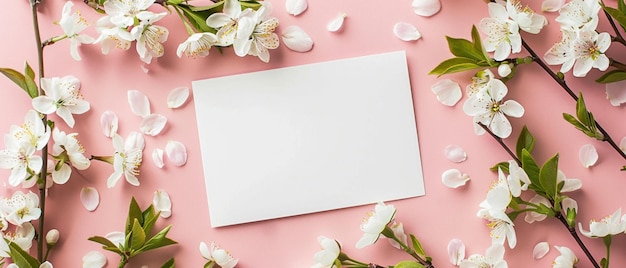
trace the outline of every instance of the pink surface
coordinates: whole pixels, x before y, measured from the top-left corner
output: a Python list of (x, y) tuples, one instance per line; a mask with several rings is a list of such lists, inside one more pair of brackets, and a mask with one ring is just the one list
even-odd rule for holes
[[(465, 115), (459, 105), (451, 109), (437, 102), (429, 87), (439, 78), (426, 74), (437, 64), (450, 56), (444, 36), (469, 38), (471, 26), (489, 14), (483, 1), (443, 1), (443, 8), (439, 14), (426, 19), (415, 15), (408, 0), (389, 3), (382, 1), (309, 1), (309, 9), (297, 18), (285, 13), (283, 0), (270, 0), (274, 6), (273, 15), (280, 19), (279, 33), (288, 25), (299, 25), (316, 41), (313, 50), (307, 53), (292, 52), (283, 46), (271, 53), (270, 63), (266, 64), (253, 57), (237, 58), (231, 49), (224, 49), (223, 55), (214, 50), (208, 58), (196, 59), (176, 58), (176, 46), (186, 38), (182, 25), (175, 16), (169, 16), (160, 23), (171, 30), (164, 57), (147, 67), (150, 71), (146, 74), (134, 49), (102, 55), (98, 46), (83, 45), (80, 49), (83, 60), (77, 63), (69, 55), (69, 42), (61, 42), (45, 49), (46, 77), (72, 75), (81, 79), (83, 96), (91, 103), (91, 111), (76, 117), (77, 123), (73, 131), (60, 122), (62, 130), (78, 133), (88, 155), (110, 155), (114, 152), (110, 140), (102, 135), (98, 119), (105, 110), (114, 111), (120, 118), (120, 134), (124, 137), (138, 128), (140, 118), (132, 114), (126, 100), (127, 91), (135, 88), (150, 97), (152, 112), (164, 114), (168, 119), (167, 130), (155, 137), (147, 137), (139, 188), (132, 186), (122, 180), (112, 189), (106, 189), (106, 180), (112, 171), (112, 166), (94, 161), (91, 168), (74, 175), (67, 184), (54, 186), (48, 193), (46, 227), (60, 229), (61, 239), (58, 249), (52, 252), (51, 259), (55, 267), (79, 267), (84, 254), (101, 246), (86, 240), (90, 236), (123, 230), (129, 198), (134, 195), (142, 207), (150, 205), (154, 191), (162, 189), (168, 192), (173, 202), (173, 217), (158, 221), (157, 228), (173, 224), (170, 235), (179, 245), (152, 252), (133, 260), (128, 267), (157, 267), (173, 254), (179, 267), (200, 267), (204, 262), (198, 250), (198, 243), (215, 241), (240, 259), (238, 267), (308, 267), (313, 264), (312, 257), (320, 248), (315, 238), (320, 234), (342, 242), (343, 250), (356, 259), (387, 265), (410, 257), (382, 242), (359, 251), (353, 246), (361, 234), (359, 224), (373, 205), (221, 228), (210, 228), (199, 149), (195, 115), (192, 103), (174, 111), (166, 107), (166, 95), (177, 86), (190, 86), (193, 80), (406, 49), (415, 104), (426, 191), (427, 196), (390, 203), (398, 208), (396, 219), (404, 223), (405, 230), (418, 236), (437, 267), (451, 267), (446, 250), (447, 242), (454, 238), (462, 239), (467, 245), (467, 255), (484, 252), (491, 242), (485, 221), (474, 215), (496, 175), (487, 169), (497, 162), (508, 160), (508, 156), (491, 137), (474, 135), (471, 118)], [(522, 67), (516, 78), (509, 83), (509, 99), (515, 99), (525, 107), (526, 113), (522, 119), (513, 119), (514, 135), (505, 141), (513, 147), (521, 126), (527, 125), (537, 139), (535, 153), (541, 163), (557, 152), (560, 156), (560, 168), (570, 177), (581, 178), (584, 190), (571, 194), (580, 206), (579, 218), (587, 229), (589, 219), (599, 219), (625, 205), (622, 192), (626, 187), (620, 167), (625, 164), (608, 145), (591, 140), (562, 120), (562, 112), (574, 113), (574, 102), (546, 75), (532, 65)], [(532, 249), (536, 243), (543, 241), (572, 248), (581, 260), (580, 267), (591, 266), (564, 228), (554, 219), (529, 225), (520, 217), (516, 222), (518, 246), (504, 255), (511, 267), (549, 266), (558, 253), (553, 248), (543, 260), (533, 260)], [(21, 70), (25, 60), (35, 65), (36, 60), (28, 1), (5, 1), (0, 13), (5, 26), (0, 28), (0, 36), (4, 36), (0, 53), (0, 66)], [(598, 72), (592, 71), (587, 79), (570, 82), (574, 89), (583, 91), (589, 108), (603, 127), (619, 141), (626, 131), (622, 107), (612, 107), (606, 99), (603, 86), (592, 83)], [(7, 132), (10, 125), (21, 125), (26, 110), (30, 108), (30, 99), (7, 79), (1, 78), (0, 83), (3, 104), (0, 109), (0, 131)], [(184, 167), (176, 167), (166, 162), (166, 168), (157, 169), (149, 157), (154, 148), (163, 148), (169, 139), (181, 141), (188, 146), (189, 160)], [(63, 1), (46, 1), (39, 7), (43, 38), (61, 34), (61, 29), (52, 23), (59, 18)], [(552, 14), (546, 14), (551, 22), (548, 29), (538, 36), (522, 35), (542, 54), (559, 38)], [(441, 172), (455, 167), (473, 178), (468, 185), (459, 189), (446, 188), (440, 181)], [(424, 37), (416, 42), (404, 42), (393, 36), (393, 24), (403, 21), (413, 23)], [(88, 212), (80, 205), (79, 192), (83, 186), (91, 186), (100, 190), (101, 202), (96, 212)], [(601, 158), (595, 166), (585, 170), (578, 161), (578, 149), (587, 142), (596, 146)], [(458, 165), (444, 158), (443, 149), (450, 144), (461, 145), (468, 153), (468, 160)], [(626, 264), (626, 255), (620, 253), (626, 245), (626, 239), (614, 238), (613, 268)], [(328, 32), (325, 25), (340, 11), (348, 14), (343, 30), (337, 33)], [(582, 238), (599, 260), (604, 253), (602, 241)], [(93, 25), (99, 16), (79, 1), (73, 1)], [(110, 267), (116, 266), (118, 256), (106, 253)], [(469, 74), (445, 77), (468, 82)], [(0, 193), (6, 197), (17, 189), (7, 186)], [(540, 1), (534, 1), (530, 6), (539, 11)], [(2, 177), (7, 177), (9, 171), (1, 170)], [(609, 30), (608, 25), (602, 23), (600, 29)], [(96, 37), (94, 27), (87, 31)], [(346, 195), (359, 194), (346, 189)]]

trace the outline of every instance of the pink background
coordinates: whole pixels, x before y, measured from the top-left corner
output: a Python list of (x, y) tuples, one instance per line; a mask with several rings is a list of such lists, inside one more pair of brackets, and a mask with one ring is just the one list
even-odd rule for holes
[[(98, 244), (87, 241), (88, 237), (123, 230), (129, 199), (134, 195), (142, 207), (150, 205), (155, 190), (162, 189), (168, 192), (173, 202), (173, 217), (157, 221), (157, 229), (173, 224), (170, 237), (178, 241), (178, 245), (151, 252), (132, 261), (128, 267), (158, 267), (173, 254), (179, 267), (200, 267), (204, 262), (198, 250), (198, 243), (215, 241), (240, 259), (238, 267), (308, 267), (313, 264), (312, 257), (320, 248), (315, 237), (323, 235), (337, 239), (346, 253), (359, 260), (390, 266), (409, 256), (391, 247), (383, 240), (368, 248), (357, 250), (354, 245), (361, 235), (359, 225), (373, 205), (220, 228), (210, 228), (202, 170), (194, 107), (190, 101), (182, 108), (173, 110), (166, 107), (166, 97), (171, 89), (181, 86), (191, 87), (191, 81), (227, 75), (399, 50), (406, 50), (415, 105), (427, 196), (389, 203), (399, 208), (395, 218), (404, 224), (406, 231), (419, 237), (437, 267), (451, 267), (446, 250), (447, 242), (456, 237), (467, 244), (467, 255), (484, 252), (491, 243), (485, 221), (475, 216), (479, 202), (483, 200), (490, 184), (497, 176), (488, 169), (496, 162), (509, 160), (508, 156), (491, 137), (474, 135), (471, 118), (462, 113), (461, 103), (453, 108), (441, 105), (429, 88), (440, 78), (426, 74), (437, 64), (450, 56), (444, 36), (469, 38), (471, 26), (489, 14), (483, 1), (464, 1), (444, 0), (441, 12), (429, 19), (415, 15), (408, 0), (390, 2), (346, 0), (338, 1), (310, 1), (308, 11), (296, 17), (286, 14), (283, 0), (271, 0), (274, 7), (273, 15), (280, 19), (279, 33), (288, 25), (299, 25), (316, 41), (313, 50), (307, 53), (292, 52), (284, 46), (272, 51), (270, 63), (266, 64), (254, 57), (238, 58), (229, 47), (221, 54), (215, 49), (208, 58), (194, 59), (178, 58), (175, 53), (177, 46), (187, 37), (182, 24), (173, 14), (158, 23), (171, 29), (169, 39), (165, 46), (165, 56), (148, 66), (149, 72), (145, 74), (133, 46), (130, 51), (113, 51), (109, 56), (101, 55), (99, 46), (83, 45), (79, 50), (84, 60), (77, 62), (69, 56), (69, 42), (63, 41), (45, 49), (46, 77), (73, 75), (81, 79), (83, 96), (91, 103), (91, 111), (75, 117), (78, 122), (73, 130), (58, 120), (58, 126), (67, 132), (78, 132), (88, 155), (110, 155), (114, 152), (110, 140), (103, 136), (99, 123), (100, 114), (109, 109), (120, 117), (120, 133), (123, 137), (138, 129), (140, 118), (131, 113), (126, 97), (127, 91), (133, 89), (141, 90), (150, 98), (152, 111), (167, 116), (168, 124), (164, 132), (155, 137), (147, 137), (139, 188), (132, 186), (122, 180), (112, 189), (106, 189), (106, 180), (113, 170), (111, 165), (94, 161), (90, 169), (74, 174), (67, 184), (53, 186), (48, 195), (46, 229), (57, 228), (61, 233), (61, 242), (50, 258), (55, 267), (79, 267), (84, 253), (101, 248)], [(525, 107), (526, 113), (522, 119), (511, 119), (515, 133), (506, 141), (512, 148), (522, 126), (526, 124), (537, 139), (535, 156), (541, 163), (556, 153), (560, 154), (560, 167), (568, 176), (583, 180), (583, 190), (571, 194), (580, 206), (579, 219), (587, 229), (589, 219), (599, 219), (623, 206), (626, 182), (620, 169), (625, 163), (608, 145), (589, 139), (562, 119), (562, 112), (574, 113), (574, 101), (535, 65), (520, 67), (517, 77), (509, 82), (508, 99), (515, 99)], [(549, 266), (558, 253), (554, 248), (541, 260), (533, 260), (532, 249), (540, 241), (572, 248), (581, 260), (580, 267), (591, 266), (565, 229), (554, 218), (529, 225), (521, 217), (515, 222), (519, 245), (505, 254), (510, 267)], [(36, 58), (29, 6), (26, 1), (5, 1), (0, 13), (4, 25), (0, 30), (3, 39), (0, 51), (0, 66), (21, 70), (25, 60), (35, 66)], [(612, 107), (606, 99), (604, 87), (593, 82), (600, 72), (592, 71), (586, 79), (569, 80), (575, 91), (583, 91), (589, 108), (605, 129), (619, 142), (626, 132), (622, 107)], [(11, 125), (21, 125), (26, 110), (31, 107), (29, 98), (8, 79), (1, 78), (0, 132), (6, 133)], [(181, 141), (187, 146), (189, 159), (185, 167), (176, 167), (167, 162), (164, 169), (157, 169), (149, 157), (154, 148), (163, 148), (169, 139)], [(59, 19), (63, 1), (44, 0), (39, 11), (43, 39), (62, 34), (61, 29), (52, 23)], [(551, 22), (546, 30), (537, 36), (522, 34), (541, 56), (559, 37), (553, 14), (545, 14)], [(448, 168), (456, 168), (473, 178), (469, 184), (459, 189), (446, 188), (441, 182), (441, 173)], [(393, 24), (403, 21), (415, 25), (424, 37), (416, 42), (404, 42), (393, 36)], [(99, 189), (102, 201), (95, 212), (87, 212), (80, 203), (79, 192), (84, 185)], [(578, 149), (586, 143), (594, 144), (601, 157), (596, 166), (586, 169), (578, 162)], [(443, 149), (450, 144), (460, 145), (468, 152), (468, 160), (457, 165), (444, 158)], [(626, 264), (626, 255), (620, 253), (626, 245), (623, 237), (614, 238), (613, 268)], [(340, 11), (348, 14), (343, 30), (334, 34), (324, 28)], [(582, 237), (598, 260), (604, 255), (603, 242)], [(93, 25), (100, 16), (79, 1), (74, 4)], [(463, 87), (468, 83), (470, 74), (444, 76), (459, 81)], [(116, 267), (119, 257), (106, 253), (109, 267)], [(18, 189), (7, 186), (0, 193), (6, 197)], [(609, 31), (608, 25), (603, 17), (598, 30)], [(537, 11), (541, 1), (527, 1)], [(97, 36), (92, 26), (86, 33)], [(8, 171), (1, 170), (3, 178), (8, 176)], [(357, 194), (346, 188), (346, 194)], [(154, 11), (164, 10), (155, 6)]]

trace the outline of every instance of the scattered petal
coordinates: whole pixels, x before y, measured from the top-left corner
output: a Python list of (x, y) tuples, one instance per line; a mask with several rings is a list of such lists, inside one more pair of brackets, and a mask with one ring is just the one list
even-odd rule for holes
[(164, 166), (163, 158), (164, 152), (162, 149), (157, 148), (156, 150), (155, 148), (152, 154), (152, 158), (155, 165), (159, 168), (163, 168)]
[(432, 92), (437, 95), (437, 100), (441, 103), (447, 106), (454, 106), (460, 100), (462, 96), (462, 92), (459, 84), (449, 79), (444, 79), (435, 83), (431, 88)]
[(185, 145), (180, 142), (169, 140), (165, 148), (166, 153), (168, 158), (173, 164), (177, 166), (184, 166), (187, 160), (187, 154)]
[(307, 0), (287, 0), (285, 5), (287, 13), (296, 16), (300, 14), (305, 11), (308, 7), (308, 5)]
[(185, 104), (190, 94), (189, 89), (188, 87), (177, 87), (170, 91), (170, 92), (167, 97), (167, 107), (170, 108), (178, 108)]
[(449, 242), (448, 247), (449, 261), (455, 266), (459, 266), (463, 260), (465, 256), (465, 246), (463, 242), (461, 240), (457, 239), (453, 239)]
[(89, 211), (93, 211), (98, 207), (100, 198), (97, 189), (93, 187), (83, 187), (81, 190), (80, 194), (80, 198), (81, 202), (85, 208)]
[(161, 212), (160, 216), (164, 218), (168, 218), (172, 215), (171, 208), (172, 206), (170, 198), (168, 194), (168, 193), (163, 190), (157, 190), (154, 194), (153, 203), (156, 210)]
[(118, 121), (119, 121), (117, 116), (114, 112), (110, 111), (105, 111), (101, 116), (100, 120), (104, 135), (109, 138), (113, 137), (113, 135), (117, 132), (118, 128)]
[(626, 80), (621, 81), (612, 83), (607, 83), (605, 87), (606, 91), (607, 98), (613, 106), (620, 106), (621, 104), (626, 102)]
[(84, 255), (84, 256), (82, 260), (82, 267), (85, 268), (101, 268), (105, 266), (107, 262), (106, 257), (101, 252), (95, 251), (91, 251)]
[(342, 27), (345, 19), (347, 16), (348, 15), (344, 12), (340, 13), (327, 24), (327, 30), (331, 32), (335, 32), (339, 31)]
[(298, 26), (292, 25), (283, 30), (282, 35), (282, 39), (284, 44), (290, 49), (297, 52), (307, 52), (311, 50), (314, 44), (312, 39)]
[(565, 4), (565, 0), (544, 0), (542, 4), (542, 11), (545, 12), (555, 12), (559, 11), (564, 4)]
[(394, 25), (393, 31), (396, 37), (404, 41), (413, 41), (417, 40), (421, 38), (421, 33), (419, 32), (415, 26), (409, 23), (401, 22), (399, 22)]
[(579, 153), (579, 159), (582, 165), (586, 168), (588, 168), (592, 166), (597, 162), (598, 158), (598, 154), (595, 147), (591, 144), (585, 144), (580, 148)]
[(146, 95), (145, 95), (141, 92), (137, 90), (129, 90), (128, 93), (128, 101), (130, 105), (131, 111), (136, 115), (143, 117), (150, 115), (150, 104), (148, 99)]
[(442, 181), (444, 185), (450, 188), (457, 188), (461, 186), (464, 186), (470, 179), (468, 175), (466, 174), (462, 174), (459, 170), (455, 169), (450, 169), (445, 171), (444, 171), (442, 175)]
[(144, 117), (139, 127), (142, 132), (147, 135), (154, 136), (158, 135), (164, 128), (167, 122), (167, 118), (165, 116), (158, 114), (151, 114), (149, 115)]
[(413, 0), (412, 5), (414, 11), (416, 15), (427, 17), (431, 16), (439, 12), (441, 8), (441, 2), (438, 0)]
[(446, 156), (447, 159), (455, 163), (459, 163), (464, 161), (467, 159), (467, 155), (463, 148), (459, 146), (455, 145), (449, 145), (444, 148), (444, 152)]
[(536, 244), (533, 250), (533, 258), (537, 260), (542, 258), (549, 252), (550, 248), (548, 243), (546, 242), (540, 242)]

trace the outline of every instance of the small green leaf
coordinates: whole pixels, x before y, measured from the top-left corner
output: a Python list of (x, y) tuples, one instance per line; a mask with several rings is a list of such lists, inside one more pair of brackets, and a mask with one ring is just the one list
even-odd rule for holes
[[(221, 11), (221, 5), (219, 9), (211, 10), (199, 10), (192, 8), (194, 7), (189, 5), (183, 4), (176, 6), (182, 11), (184, 16), (185, 16), (195, 29), (203, 32), (207, 32), (216, 33), (217, 31), (206, 24), (206, 20), (211, 14)], [(208, 8), (216, 8), (215, 5)], [(222, 3), (224, 2), (219, 2)]]
[(141, 249), (142, 252), (170, 245), (176, 244), (177, 242), (170, 239), (166, 237), (166, 236), (169, 231), (171, 227), (171, 225), (169, 225), (158, 233), (146, 241), (144, 245)]
[(104, 237), (98, 236), (94, 236), (87, 239), (90, 241), (95, 242), (103, 245), (103, 247), (102, 248), (108, 251), (111, 251), (119, 254), (123, 254), (122, 250), (116, 245), (114, 244), (106, 238)]
[(25, 76), (19, 72), (15, 70), (8, 68), (0, 68), (0, 72), (12, 81), (18, 86), (23, 89), (26, 93), (30, 95), (27, 84), (26, 83)]
[(603, 74), (603, 75), (595, 81), (599, 83), (603, 84), (616, 82), (626, 80), (626, 73), (625, 71), (617, 70), (613, 70)]
[(589, 117), (589, 113), (586, 107), (586, 105), (582, 93), (579, 93), (579, 96), (576, 105), (576, 114), (579, 121), (585, 126), (590, 126)]
[(169, 259), (166, 263), (165, 263), (160, 267), (162, 268), (175, 268), (175, 262), (174, 258)]
[(585, 131), (587, 130), (587, 127), (585, 126), (572, 115), (565, 113), (563, 113), (563, 118), (571, 124), (576, 128), (584, 132)]
[(142, 211), (134, 197), (132, 197), (129, 208), (128, 217), (126, 222), (126, 226), (125, 233), (128, 234), (131, 232), (135, 219), (138, 220), (140, 225), (144, 224), (143, 223), (143, 218)]
[(492, 171), (497, 171), (499, 167), (502, 171), (508, 173), (509, 171), (509, 163), (507, 162), (500, 162), (489, 169)]
[[(621, 25), (623, 29), (626, 29), (626, 15), (617, 9), (604, 5), (600, 0), (600, 4), (604, 10)], [(621, 0), (617, 1), (621, 3)]]
[(134, 222), (130, 238), (130, 247), (129, 249), (133, 250), (137, 250), (141, 248), (144, 244), (146, 241), (146, 234), (143, 229), (138, 220), (136, 219)]
[(439, 76), (446, 74), (448, 74), (465, 71), (467, 70), (478, 69), (488, 66), (489, 65), (480, 65), (476, 60), (467, 58), (463, 58), (455, 57), (457, 58), (452, 58), (445, 60), (428, 73), (432, 75), (435, 74)]
[(7, 242), (10, 250), (10, 254), (11, 258), (16, 265), (21, 268), (38, 268), (40, 265), (39, 261), (21, 248), (20, 246), (15, 243)]
[(395, 268), (423, 268), (425, 267), (421, 264), (417, 262), (413, 261), (402, 261), (393, 266)]
[(524, 126), (521, 132), (517, 141), (516, 148), (516, 153), (518, 157), (520, 157), (523, 149), (525, 149), (529, 152), (532, 152), (535, 143), (535, 139), (528, 129), (527, 126)]
[(410, 234), (410, 238), (412, 242), (413, 248), (417, 254), (422, 255), (420, 256), (424, 256), (426, 255), (424, 250), (421, 244), (417, 238), (412, 234)]
[(25, 72), (24, 70), (24, 75), (32, 78), (35, 78), (35, 74), (32, 68), (28, 63), (29, 62), (25, 62), (25, 68), (24, 66)]
[(540, 170), (538, 165), (534, 159), (531, 155), (526, 149), (522, 149), (521, 157), (522, 167), (523, 169), (527, 174), (528, 175), (532, 185), (540, 186), (541, 185), (539, 177)]
[(472, 41), (474, 45), (475, 50), (480, 51), (482, 52), (483, 56), (483, 58), (487, 59), (487, 64), (492, 67), (494, 67), (494, 62), (486, 51), (482, 43), (480, 35), (475, 25), (473, 25), (471, 31)]
[(154, 225), (157, 220), (159, 216), (160, 212), (155, 214), (155, 210), (152, 204), (147, 209), (143, 211), (142, 215), (143, 219), (143, 229), (146, 234), (150, 234)]
[(558, 154), (551, 158), (541, 167), (539, 176), (541, 184), (547, 195), (547, 198), (551, 200), (555, 200), (558, 194), (557, 189), (557, 183), (558, 161)]
[(476, 50), (473, 43), (469, 41), (470, 40), (454, 38), (446, 36), (446, 37), (450, 52), (455, 56), (463, 58), (475, 59), (477, 61), (486, 60), (486, 59), (480, 50)]

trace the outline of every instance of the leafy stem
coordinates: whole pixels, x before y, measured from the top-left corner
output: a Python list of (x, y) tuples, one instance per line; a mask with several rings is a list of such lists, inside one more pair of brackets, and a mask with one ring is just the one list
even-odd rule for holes
[(567, 221), (564, 216), (560, 213), (558, 213), (555, 217), (562, 223), (565, 228), (567, 228), (570, 234), (574, 239), (590, 261), (595, 268), (600, 268), (600, 266), (594, 258), (586, 246), (580, 238), (574, 227), (570, 227)]

